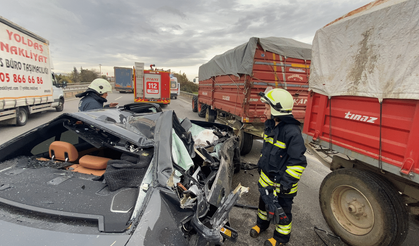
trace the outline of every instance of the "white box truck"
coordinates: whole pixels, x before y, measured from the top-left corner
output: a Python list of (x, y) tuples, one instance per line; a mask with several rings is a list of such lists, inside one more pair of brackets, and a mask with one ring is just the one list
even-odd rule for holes
[(58, 87), (50, 66), (49, 42), (45, 39), (0, 16), (0, 124), (15, 124), (21, 126), (26, 124), (29, 114), (54, 109), (62, 112), (64, 104), (64, 96), (63, 89)]

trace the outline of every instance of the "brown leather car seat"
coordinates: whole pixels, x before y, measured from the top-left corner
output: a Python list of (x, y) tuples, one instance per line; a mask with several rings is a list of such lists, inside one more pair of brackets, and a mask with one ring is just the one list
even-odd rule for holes
[(69, 166), (65, 169), (75, 172), (100, 176), (106, 171), (107, 163), (111, 159), (103, 157), (96, 156), (90, 155), (86, 155), (82, 156), (79, 160), (79, 164), (70, 165), (79, 159), (79, 154), (75, 146), (69, 143), (61, 141), (55, 141), (50, 144), (49, 153), (51, 160), (56, 161), (60, 161), (69, 162)]
[(60, 141), (55, 141), (50, 144), (49, 149), (49, 154), (50, 158), (54, 161), (54, 160), (68, 162), (73, 162), (77, 160), (79, 155), (77, 149), (71, 144), (66, 142)]
[(78, 165), (76, 164), (69, 167), (69, 169), (75, 172), (83, 173), (92, 175), (99, 176), (103, 175), (106, 170), (107, 164), (110, 159), (108, 158), (89, 155), (85, 155), (79, 159), (79, 163)]

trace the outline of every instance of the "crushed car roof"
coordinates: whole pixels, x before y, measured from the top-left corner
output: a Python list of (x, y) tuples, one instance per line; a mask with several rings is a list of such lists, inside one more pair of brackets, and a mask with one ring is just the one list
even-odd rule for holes
[[(228, 222), (228, 213), (242, 193), (248, 192), (245, 188), (240, 186), (233, 191), (231, 184), (234, 165), (240, 165), (237, 140), (229, 126), (212, 123), (191, 121), (187, 119), (180, 121), (172, 110), (163, 112), (155, 106), (132, 110), (136, 105), (130, 108), (98, 110), (64, 114), (51, 121), (21, 135), (0, 146), (0, 228), (15, 228), (13, 236), (19, 234), (55, 238), (53, 242), (68, 245), (65, 241), (73, 237), (72, 242), (87, 242), (98, 245), (113, 241), (117, 245), (131, 245), (142, 244), (146, 241), (155, 245), (171, 242), (177, 245), (188, 245), (191, 238), (198, 235), (199, 240), (194, 240), (197, 245), (204, 242), (220, 243), (223, 239), (220, 230)], [(104, 174), (100, 176), (72, 171), (73, 165), (78, 166), (81, 159), (87, 153), (91, 155), (109, 158)], [(80, 160), (70, 163), (55, 160), (48, 148), (53, 141), (63, 141), (66, 139), (77, 147)], [(3, 235), (2, 242), (24, 242), (26, 237), (15, 241), (11, 235)], [(168, 230), (172, 232), (162, 239), (161, 233)], [(36, 237), (35, 241), (47, 245), (44, 240)], [(100, 235), (100, 239), (95, 240), (91, 235)]]

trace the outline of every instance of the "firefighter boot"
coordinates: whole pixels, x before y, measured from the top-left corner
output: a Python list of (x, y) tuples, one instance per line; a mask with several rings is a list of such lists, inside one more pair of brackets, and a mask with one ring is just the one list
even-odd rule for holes
[(255, 226), (251, 228), (250, 232), (250, 236), (253, 238), (257, 238), (262, 231), (258, 225), (255, 225)]
[(275, 240), (274, 238), (271, 238), (269, 239), (264, 242), (264, 246), (282, 246), (286, 245), (284, 243), (280, 243)]

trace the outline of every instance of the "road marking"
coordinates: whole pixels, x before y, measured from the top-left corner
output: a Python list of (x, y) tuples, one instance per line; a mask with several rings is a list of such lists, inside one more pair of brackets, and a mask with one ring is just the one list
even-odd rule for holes
[(186, 103), (192, 104), (191, 103), (190, 99), (189, 101), (188, 101), (182, 98), (178, 97), (177, 101), (178, 100), (180, 100)]
[(121, 96), (115, 99), (116, 100), (117, 100), (123, 97)]

